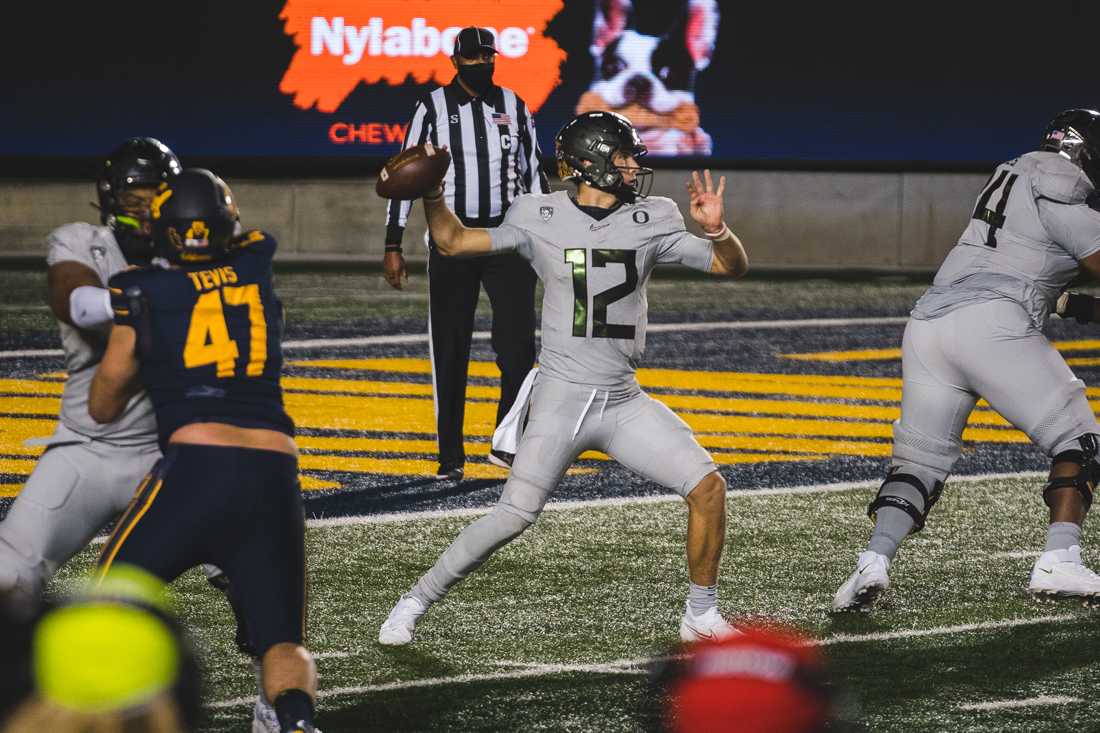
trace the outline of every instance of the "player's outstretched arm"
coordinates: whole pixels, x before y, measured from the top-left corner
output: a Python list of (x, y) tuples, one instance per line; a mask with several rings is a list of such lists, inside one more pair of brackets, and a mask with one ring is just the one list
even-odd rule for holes
[(748, 260), (746, 252), (739, 238), (729, 229), (724, 220), (724, 207), (723, 196), (725, 188), (725, 177), (721, 176), (716, 190), (708, 168), (703, 171), (702, 179), (697, 171), (692, 171), (692, 177), (687, 186), (690, 196), (690, 215), (702, 227), (704, 235), (712, 240), (714, 256), (711, 268), (711, 274), (733, 277), (742, 277), (748, 271)]
[(89, 414), (98, 423), (110, 423), (121, 414), (131, 397), (139, 391), (140, 385), (137, 378), (139, 365), (135, 352), (136, 340), (136, 332), (133, 327), (116, 323), (111, 331), (106, 351), (93, 378), (90, 389), (88, 405)]
[(453, 212), (448, 209), (444, 200), (442, 186), (423, 196), (425, 211), (431, 236), (441, 254), (449, 256), (472, 256), (491, 253), (491, 239), (487, 229), (465, 227)]

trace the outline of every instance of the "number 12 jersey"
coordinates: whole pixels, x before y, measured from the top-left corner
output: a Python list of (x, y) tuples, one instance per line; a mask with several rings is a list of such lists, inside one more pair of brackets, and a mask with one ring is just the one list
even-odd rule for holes
[(540, 370), (549, 376), (575, 383), (609, 390), (634, 385), (634, 374), (643, 356), (647, 321), (646, 284), (656, 264), (679, 264), (709, 273), (714, 250), (711, 241), (688, 233), (676, 203), (666, 197), (648, 197), (604, 211), (579, 206), (568, 191), (561, 191), (549, 194), (530, 194), (519, 196), (508, 210), (502, 225), (490, 231), (493, 252), (515, 251), (530, 262), (544, 285)]

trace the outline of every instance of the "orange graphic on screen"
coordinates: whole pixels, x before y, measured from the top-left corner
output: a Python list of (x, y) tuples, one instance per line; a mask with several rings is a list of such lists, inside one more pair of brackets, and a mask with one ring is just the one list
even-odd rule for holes
[(279, 16), (298, 49), (280, 83), (279, 91), (292, 96), (295, 107), (333, 113), (360, 82), (398, 85), (407, 81), (449, 83), (455, 74), (450, 60), (455, 37), (462, 27), (474, 25), (494, 30), (498, 52), (494, 82), (517, 92), (533, 111), (538, 109), (560, 81), (559, 65), (567, 56), (555, 41), (542, 35), (548, 23), (563, 7), (563, 0), (484, 0), (474, 3), (433, 0), (382, 0), (374, 3), (355, 0), (288, 0)]

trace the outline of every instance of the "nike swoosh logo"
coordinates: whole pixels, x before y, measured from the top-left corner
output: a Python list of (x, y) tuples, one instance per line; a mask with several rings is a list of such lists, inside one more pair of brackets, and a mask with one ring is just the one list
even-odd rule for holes
[(598, 224), (594, 223), (590, 225), (590, 230), (593, 231), (609, 226), (610, 222), (602, 223)]
[(717, 635), (712, 632), (707, 633), (703, 633), (693, 627), (692, 630), (698, 638), (706, 640), (717, 640)]
[(1039, 570), (1047, 574), (1052, 574), (1052, 569), (1048, 569), (1042, 568), (1040, 566)]
[(859, 569), (857, 573), (862, 574), (872, 566), (868, 565)]

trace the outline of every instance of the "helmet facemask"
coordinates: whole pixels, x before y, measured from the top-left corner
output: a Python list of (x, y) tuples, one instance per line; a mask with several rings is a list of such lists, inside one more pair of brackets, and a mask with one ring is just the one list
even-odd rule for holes
[(104, 162), (96, 182), (98, 205), (102, 223), (111, 229), (127, 261), (133, 264), (146, 264), (154, 254), (151, 235), (149, 205), (159, 185), (174, 179), (182, 169), (178, 159), (169, 148), (153, 138), (131, 138), (112, 151)]

